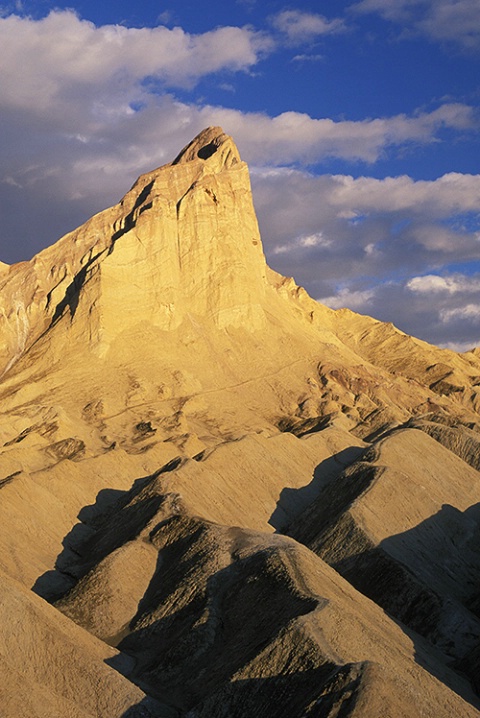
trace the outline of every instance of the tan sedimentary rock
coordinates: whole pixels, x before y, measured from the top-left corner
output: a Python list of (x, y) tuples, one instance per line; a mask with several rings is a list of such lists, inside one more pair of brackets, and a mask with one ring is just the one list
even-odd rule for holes
[[(2, 672), (0, 691), (1, 716), (24, 718), (50, 718), (54, 716), (69, 716), (83, 718), (125, 716), (130, 707), (132, 718), (143, 716), (141, 710), (134, 708), (143, 702), (161, 715), (169, 716), (160, 707), (152, 704), (142, 691), (121, 675), (122, 661), (120, 654), (84, 631), (72, 622), (65, 619), (41, 599), (1, 573), (0, 578), (0, 607), (2, 619), (0, 634), (0, 664)], [(123, 659), (124, 668), (129, 664)]]
[[(179, 504), (163, 505), (149, 531), (105, 557), (70, 594), (56, 604), (68, 616), (93, 631), (109, 630), (108, 622), (100, 624), (94, 598), (100, 585), (106, 597), (122, 582), (129, 551), (148, 550), (158, 553), (157, 567), (149, 579), (134, 615), (116, 636), (119, 649), (136, 658), (135, 676), (152, 696), (157, 695), (174, 707), (193, 716), (251, 714), (336, 716), (341, 707), (346, 715), (389, 715), (408, 718), (415, 715), (448, 716), (457, 712), (470, 717), (479, 713), (456, 693), (474, 700), (466, 681), (450, 672), (419, 637), (412, 642), (377, 606), (359, 594), (323, 562), (299, 544), (284, 537), (217, 525), (185, 514)], [(98, 546), (105, 546), (112, 534), (106, 526), (98, 532)], [(113, 617), (119, 615), (112, 597)], [(420, 667), (427, 664), (433, 676)]]
[[(474, 605), (480, 578), (480, 534), (479, 473), (451, 451), (416, 429), (403, 428), (375, 443), (343, 473), (334, 479), (288, 530), (292, 536), (309, 546), (357, 587), (378, 603), (389, 613), (428, 639), (454, 661), (463, 662), (467, 654), (480, 644), (480, 619)], [(476, 675), (464, 666), (472, 679)]]
[(189, 312), (210, 319), (219, 327), (236, 326), (262, 327), (264, 319), (261, 303), (265, 290), (265, 264), (249, 186), (248, 171), (231, 139), (215, 127), (200, 134), (192, 146), (168, 166), (141, 177), (117, 206), (98, 215), (77, 231), (71, 233), (29, 262), (14, 267), (0, 289), (5, 305), (12, 308), (3, 317), (2, 337), (11, 340), (3, 346), (4, 365), (9, 366), (49, 325), (65, 314), (72, 326), (68, 331), (82, 336), (101, 354), (105, 354), (115, 337), (144, 320), (163, 330), (178, 328)]
[[(140, 177), (118, 205), (100, 213), (28, 262), (0, 267), (0, 566), (5, 609), (14, 623), (22, 610), (36, 619), (25, 622), (13, 661), (7, 666), (13, 635), (0, 631), (8, 688), (5, 716), (149, 716), (248, 716), (389, 717), (478, 715), (478, 679), (480, 577), (476, 539), (479, 533), (479, 351), (460, 355), (428, 345), (374, 319), (318, 305), (290, 278), (282, 277), (265, 266), (247, 171), (233, 142), (220, 128), (207, 128), (173, 162)], [(46, 674), (47, 649), (62, 657), (66, 642), (72, 646), (65, 693), (59, 673)], [(18, 692), (21, 657), (28, 654), (29, 700), (23, 705)], [(396, 618), (397, 623), (355, 589), (367, 594)], [(73, 696), (77, 670), (82, 672), (78, 699)], [(98, 661), (122, 667), (123, 678)], [(53, 602), (64, 615), (43, 603), (39, 596)], [(324, 559), (352, 582), (350, 586)]]

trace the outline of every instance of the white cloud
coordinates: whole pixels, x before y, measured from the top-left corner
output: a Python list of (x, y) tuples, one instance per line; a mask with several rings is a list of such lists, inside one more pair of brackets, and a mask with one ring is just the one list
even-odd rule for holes
[(390, 177), (379, 179), (368, 177), (355, 178), (344, 175), (332, 176), (332, 183), (330, 200), (333, 204), (347, 208), (342, 212), (347, 212), (352, 219), (359, 214), (371, 212), (406, 212), (425, 215), (429, 211), (435, 212), (436, 217), (446, 217), (452, 214), (473, 211), (480, 211), (480, 175), (473, 175), (457, 173), (448, 173), (433, 181), (414, 180), (408, 176)]
[(478, 335), (473, 335), (472, 339), (467, 341), (453, 342), (448, 341), (442, 343), (442, 348), (448, 349), (455, 352), (460, 353), (464, 353), (470, 351), (476, 347), (480, 347), (480, 335), (476, 334)]
[(318, 62), (324, 60), (324, 56), (320, 54), (300, 54), (296, 55), (292, 58), (292, 62)]
[[(11, 248), (11, 255), (1, 257), (12, 262), (14, 241), (22, 233), (30, 254), (119, 198), (140, 173), (171, 160), (180, 148), (206, 125), (219, 124), (235, 138), (243, 157), (251, 165), (281, 165), (287, 163), (316, 163), (329, 156), (374, 161), (390, 148), (412, 142), (433, 142), (443, 126), (460, 132), (477, 126), (472, 108), (459, 104), (444, 104), (432, 112), (358, 121), (318, 119), (296, 112), (286, 112), (273, 118), (261, 113), (246, 113), (221, 107), (188, 105), (145, 81), (144, 73), (155, 73), (160, 80), (184, 82), (216, 69), (248, 69), (270, 47), (264, 36), (245, 28), (222, 28), (194, 37), (177, 28), (134, 29), (109, 26), (98, 28), (69, 12), (57, 11), (40, 21), (12, 16), (0, 20), (0, 39), (3, 63), (0, 78), (0, 182), (3, 190), (0, 200), (3, 245)], [(356, 203), (367, 206), (372, 195), (389, 207), (394, 195), (397, 204), (416, 206), (421, 188), (406, 178), (384, 186), (375, 180), (344, 178), (327, 180), (317, 189), (337, 212), (356, 210)], [(331, 215), (325, 227), (315, 220), (286, 236), (282, 229), (275, 244), (288, 246), (293, 237), (315, 235), (334, 236)], [(457, 196), (462, 207), (471, 193), (473, 180), (452, 174), (446, 195)], [(435, 211), (441, 203), (425, 190)], [(45, 219), (39, 228), (37, 218), (39, 211)], [(285, 218), (284, 227), (292, 227), (291, 218)], [(366, 244), (374, 244), (375, 230)]]
[[(313, 294), (334, 306), (347, 306), (386, 319), (387, 308), (399, 325), (414, 334), (419, 326), (431, 328), (431, 340), (437, 340), (440, 335), (454, 343), (468, 340), (459, 326), (472, 326), (472, 316), (459, 319), (458, 310), (480, 302), (475, 283), (480, 280), (448, 274), (444, 264), (480, 259), (479, 225), (475, 229), (471, 219), (461, 227), (463, 215), (480, 213), (480, 175), (450, 173), (434, 181), (415, 181), (406, 176), (382, 179), (343, 175), (315, 177), (307, 172), (280, 166), (289, 163), (306, 166), (334, 157), (371, 162), (404, 145), (437, 142), (444, 128), (460, 134), (479, 127), (473, 109), (465, 104), (446, 103), (429, 112), (341, 122), (290, 111), (275, 117), (212, 106), (190, 105), (165, 92), (165, 85), (193, 83), (206, 74), (224, 70), (249, 71), (272, 48), (271, 40), (249, 28), (219, 28), (201, 35), (188, 35), (182, 29), (97, 27), (70, 12), (54, 12), (39, 22), (28, 18), (0, 17), (1, 74), (0, 74), (0, 211), (2, 260), (13, 261), (3, 253), (8, 247), (15, 259), (26, 258), (96, 212), (117, 201), (140, 173), (169, 161), (205, 125), (220, 124), (232, 135), (251, 167), (254, 196), (268, 259), (282, 273), (291, 274)], [(24, 236), (24, 257), (13, 247), (19, 236)], [(402, 275), (397, 283), (384, 284), (388, 277), (397, 270)], [(455, 322), (444, 312), (458, 311)], [(456, 230), (451, 218), (459, 218)]]
[[(257, 63), (261, 54), (273, 48), (272, 41), (265, 35), (249, 28), (223, 27), (197, 35), (191, 35), (179, 27), (169, 29), (163, 26), (141, 29), (110, 25), (98, 27), (68, 11), (53, 11), (46, 17), (40, 20), (12, 15), (0, 19), (0, 45), (2, 49), (2, 65), (1, 84), (2, 104), (23, 109), (48, 111), (53, 102), (64, 105), (76, 96), (105, 88), (107, 103), (113, 92), (117, 100), (124, 95), (126, 109), (138, 82), (153, 76), (169, 86), (187, 85), (206, 75), (222, 70), (245, 71)], [(137, 86), (137, 94), (140, 99), (142, 94)]]
[(442, 309), (439, 314), (441, 321), (445, 323), (461, 320), (469, 320), (480, 321), (480, 303), (471, 303), (464, 306), (450, 309)]
[[(246, 160), (256, 164), (317, 163), (328, 156), (373, 162), (389, 149), (411, 143), (431, 143), (443, 128), (461, 132), (478, 127), (473, 109), (465, 104), (447, 103), (430, 112), (354, 121), (334, 121), (328, 118), (314, 118), (299, 112), (286, 112), (272, 118), (262, 113), (246, 113), (226, 108), (189, 106), (159, 93), (165, 86), (193, 82), (205, 75), (223, 70), (246, 71), (253, 67), (265, 53), (273, 49), (272, 40), (250, 28), (221, 27), (200, 35), (190, 35), (180, 28), (129, 28), (118, 26), (96, 27), (93, 23), (79, 19), (72, 11), (56, 11), (39, 21), (13, 15), (0, 19), (0, 45), (2, 49), (2, 72), (0, 76), (0, 105), (2, 112), (4, 138), (24, 128), (24, 136), (34, 127), (39, 155), (41, 141), (52, 148), (51, 136), (95, 146), (92, 161), (110, 164), (125, 158), (125, 146), (119, 151), (118, 143), (127, 141), (127, 149), (134, 142), (139, 157), (153, 149), (143, 143), (152, 139), (166, 137), (165, 122), (172, 134), (167, 153), (178, 136), (183, 140), (209, 123), (220, 124), (235, 137)], [(298, 22), (310, 16), (288, 10)], [(171, 109), (168, 118), (164, 110), (167, 106)], [(13, 168), (7, 172), (16, 179)], [(158, 140), (156, 153), (161, 154)]]
[(16, 180), (12, 177), (8, 176), (5, 176), (1, 181), (5, 184), (22, 189), (22, 185)]
[[(319, 301), (335, 309), (346, 307), (363, 314), (367, 314), (383, 321), (391, 321), (392, 317), (395, 325), (403, 331), (414, 336), (418, 336), (439, 346), (461, 352), (467, 351), (480, 344), (479, 328), (480, 324), (480, 289), (470, 291), (465, 294), (460, 291), (453, 294), (436, 292), (432, 302), (432, 295), (425, 286), (423, 292), (412, 292), (408, 287), (410, 281), (369, 282), (352, 279), (347, 286), (339, 284), (335, 293), (322, 297)], [(458, 282), (468, 284), (469, 276), (455, 275)], [(476, 282), (478, 287), (480, 277), (476, 276)]]
[(480, 279), (477, 277), (467, 277), (459, 274), (443, 277), (445, 276), (433, 275), (429, 275), (419, 276), (411, 278), (406, 284), (406, 288), (417, 294), (424, 294), (428, 295), (435, 294), (443, 294), (452, 295), (460, 293), (473, 293), (480, 292)]
[(387, 118), (368, 119), (357, 121), (334, 121), (327, 118), (315, 119), (306, 114), (295, 112), (285, 112), (273, 118), (261, 113), (242, 113), (236, 110), (220, 108), (203, 108), (202, 115), (206, 117), (214, 115), (223, 127), (236, 137), (246, 159), (257, 164), (270, 163), (281, 165), (295, 162), (314, 164), (328, 157), (374, 162), (389, 148), (410, 144), (432, 143), (443, 128), (461, 131), (477, 128), (478, 124), (473, 108), (459, 103), (450, 103), (441, 106), (431, 112), (420, 112), (410, 116), (403, 114)]
[[(480, 220), (480, 175), (449, 174), (434, 181), (415, 181), (405, 176), (380, 179), (339, 175), (317, 177), (305, 172), (279, 169), (252, 175), (254, 198), (268, 262), (279, 272), (293, 276), (314, 297), (333, 308), (346, 307), (396, 324), (403, 331), (439, 344), (445, 342), (474, 344), (477, 338), (471, 318), (447, 322), (441, 320), (440, 311), (458, 310), (469, 304), (480, 303), (480, 275), (469, 276), (449, 270), (449, 263), (480, 262), (480, 243), (477, 237)], [(332, 240), (328, 246), (313, 246), (305, 250), (293, 238), (319, 234)], [(277, 246), (285, 248), (282, 253), (274, 253)], [(468, 215), (468, 221), (462, 222), (463, 215)], [(458, 224), (460, 228), (456, 230), (449, 227)]]
[(324, 236), (323, 232), (319, 231), (319, 232), (312, 234), (300, 236), (285, 244), (278, 244), (273, 247), (272, 252), (274, 255), (296, 252), (300, 249), (319, 248), (327, 248), (331, 246), (332, 241)]
[(169, 24), (173, 22), (174, 20), (174, 16), (171, 10), (164, 10), (158, 15), (157, 20), (157, 24)]
[(457, 40), (467, 47), (480, 47), (480, 7), (477, 0), (436, 0), (435, 4), (432, 3), (427, 16), (419, 23), (419, 27), (428, 35), (439, 40)]
[[(252, 179), (256, 194), (256, 205), (262, 223), (266, 222), (264, 232), (267, 239), (276, 237), (282, 245), (298, 235), (299, 227), (303, 236), (323, 232), (325, 236), (335, 237), (335, 248), (341, 252), (346, 246), (356, 257), (373, 261), (383, 256), (383, 261), (400, 246), (408, 243), (409, 253), (404, 250), (403, 255), (393, 257), (403, 265), (415, 264), (419, 253), (435, 262), (442, 261), (454, 253), (459, 261), (469, 256), (480, 257), (480, 244), (477, 238), (479, 221), (474, 219), (480, 212), (480, 175), (465, 175), (451, 173), (432, 181), (416, 181), (406, 176), (379, 179), (368, 177), (355, 178), (345, 175), (325, 175), (318, 177), (299, 171), (279, 169), (253, 175)], [(452, 218), (473, 215), (472, 231), (451, 229), (448, 225)]]
[(477, 0), (364, 0), (352, 6), (357, 12), (378, 12), (384, 19), (404, 24), (406, 36), (415, 30), (437, 41), (454, 41), (467, 48), (480, 48), (480, 5)]
[(285, 10), (272, 17), (271, 20), (273, 27), (285, 35), (288, 43), (292, 45), (299, 45), (308, 43), (320, 36), (334, 34), (345, 31), (345, 24), (343, 19), (339, 18), (328, 19), (322, 15), (298, 10)]
[(334, 295), (324, 297), (317, 300), (321, 303), (326, 305), (333, 309), (348, 308), (355, 311), (360, 311), (364, 313), (371, 304), (376, 295), (376, 289), (372, 288), (364, 290), (351, 290), (348, 288), (343, 288)]
[(299, 238), (299, 244), (303, 247), (331, 246), (331, 240), (329, 240), (324, 237), (322, 232), (318, 232), (318, 233), (305, 236)]

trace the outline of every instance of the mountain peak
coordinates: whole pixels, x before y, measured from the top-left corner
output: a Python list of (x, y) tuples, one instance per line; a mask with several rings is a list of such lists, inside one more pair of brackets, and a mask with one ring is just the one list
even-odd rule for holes
[[(0, 601), (5, 618), (0, 633), (3, 717), (68, 715), (85, 718), (251, 715), (368, 718), (381, 715), (479, 718), (480, 676), (480, 553), (475, 539), (480, 531), (480, 357), (476, 351), (463, 356), (430, 346), (372, 318), (320, 306), (293, 282), (266, 267), (251, 195), (247, 165), (221, 127), (204, 129), (173, 162), (140, 177), (123, 199), (27, 262), (0, 269), (0, 392)], [(63, 616), (25, 589), (30, 588), (63, 612)]]
[(219, 328), (245, 326), (251, 331), (260, 329), (265, 321), (262, 303), (266, 281), (266, 267), (251, 194), (248, 167), (241, 159), (234, 142), (220, 127), (208, 127), (184, 148), (174, 161), (139, 177), (118, 205), (102, 212), (27, 263), (0, 287), (5, 305), (14, 307), (0, 322), (5, 340), (0, 347), (0, 366), (9, 368), (45, 330), (61, 322), (60, 334), (73, 329), (75, 336), (88, 337), (88, 345), (103, 356), (118, 335), (148, 318), (152, 325), (167, 331), (178, 328), (187, 316), (203, 317)]
[(217, 163), (222, 167), (230, 167), (241, 161), (238, 150), (232, 138), (224, 132), (222, 128), (218, 126), (211, 126), (203, 130), (189, 143), (185, 146), (172, 163), (174, 165), (194, 161), (199, 159), (204, 160), (208, 160), (214, 156)]

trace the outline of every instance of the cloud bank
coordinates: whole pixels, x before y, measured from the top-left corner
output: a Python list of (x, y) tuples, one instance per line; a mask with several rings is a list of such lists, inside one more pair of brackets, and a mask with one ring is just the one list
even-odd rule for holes
[(393, 319), (402, 330), (436, 343), (462, 349), (480, 342), (480, 313), (471, 308), (480, 305), (480, 275), (467, 273), (471, 264), (480, 261), (480, 175), (447, 174), (433, 181), (415, 181), (405, 176), (380, 179), (339, 175), (325, 175), (318, 177), (302, 171), (278, 168), (253, 172), (256, 207), (267, 254), (274, 268), (285, 274), (292, 274), (318, 300), (334, 308), (346, 307), (387, 321)]

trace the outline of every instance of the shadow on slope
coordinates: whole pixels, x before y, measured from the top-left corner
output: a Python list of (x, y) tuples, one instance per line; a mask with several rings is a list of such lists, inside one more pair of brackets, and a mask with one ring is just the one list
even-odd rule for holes
[[(271, 718), (289, 718), (300, 715), (306, 718), (327, 718), (340, 715), (346, 718), (353, 712), (364, 683), (369, 663), (352, 663), (340, 667), (330, 662), (325, 662), (323, 665), (282, 675), (246, 678), (241, 678), (223, 683), (207, 698), (201, 701), (188, 712), (189, 718), (224, 718), (232, 716), (267, 716)], [(148, 710), (148, 698), (127, 711), (122, 718), (141, 718), (134, 710), (143, 706)], [(170, 708), (172, 718), (179, 713)], [(145, 718), (150, 718), (151, 713), (145, 713)], [(160, 713), (153, 716), (169, 715)]]
[(315, 468), (312, 479), (309, 484), (298, 489), (285, 487), (281, 492), (277, 505), (268, 522), (277, 532), (281, 533), (285, 531), (290, 523), (306, 509), (318, 496), (322, 489), (348, 466), (359, 459), (366, 450), (357, 446), (351, 446), (324, 460)]
[[(440, 511), (404, 533), (391, 536), (375, 546), (348, 512), (339, 517), (335, 525), (315, 531), (311, 523), (306, 532), (316, 553), (322, 557), (358, 590), (383, 608), (400, 626), (414, 642), (417, 662), (447, 685), (467, 701), (478, 707), (480, 703), (466, 683), (447, 667), (461, 670), (474, 687), (478, 687), (480, 632), (480, 616), (473, 614), (480, 588), (480, 503), (462, 512), (450, 505), (444, 505)], [(426, 641), (444, 656), (445, 673), (437, 661), (431, 662), (425, 659)]]
[(474, 607), (480, 584), (480, 504), (473, 505), (463, 512), (445, 503), (438, 512), (406, 532), (388, 537), (379, 544), (331, 562), (332, 566), (359, 590), (380, 605), (390, 614), (426, 638), (452, 659), (459, 659), (480, 641), (480, 617), (474, 614)]
[(72, 527), (71, 531), (62, 539), (63, 550), (57, 556), (54, 569), (50, 570), (39, 576), (32, 587), (32, 591), (48, 601), (53, 602), (67, 591), (75, 584), (77, 577), (74, 573), (74, 568), (81, 559), (83, 547), (91, 536), (95, 533), (95, 528), (91, 524), (100, 516), (114, 508), (126, 492), (114, 489), (102, 489), (97, 495), (95, 504), (82, 508), (77, 517), (80, 521)]
[[(182, 710), (188, 710), (217, 690), (269, 646), (276, 642), (293, 620), (316, 609), (320, 600), (309, 595), (299, 586), (286, 549), (280, 547), (256, 548), (264, 536), (239, 529), (220, 527), (201, 520), (182, 516), (175, 516), (162, 523), (152, 540), (159, 548), (158, 567), (140, 603), (137, 615), (130, 623), (131, 631), (117, 647), (136, 659), (135, 669), (130, 677), (149, 694)], [(248, 555), (238, 556), (244, 549)]]
[(137, 479), (129, 490), (103, 489), (98, 493), (94, 504), (83, 507), (78, 515), (79, 523), (75, 524), (62, 541), (63, 549), (57, 557), (54, 569), (46, 572), (37, 579), (32, 590), (46, 600), (53, 603), (61, 598), (85, 575), (104, 558), (125, 543), (134, 539), (156, 513), (163, 500), (160, 495), (154, 494), (146, 499), (133, 505), (128, 504), (161, 473), (170, 470), (168, 465), (152, 475)]
[(157, 701), (148, 696), (147, 696), (135, 705), (131, 706), (126, 712), (122, 714), (121, 718), (180, 718), (179, 712), (175, 709), (167, 705)]

